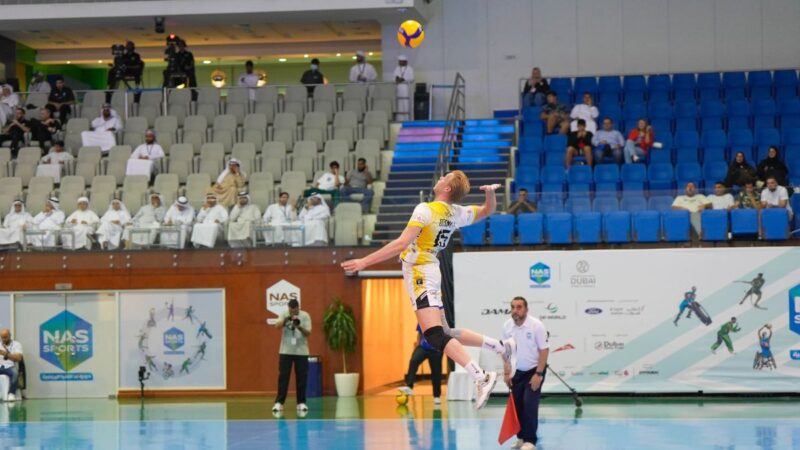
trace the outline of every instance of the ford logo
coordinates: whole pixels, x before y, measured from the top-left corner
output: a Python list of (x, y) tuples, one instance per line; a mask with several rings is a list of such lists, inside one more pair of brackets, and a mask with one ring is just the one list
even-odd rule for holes
[(585, 311), (586, 314), (596, 315), (602, 313), (602, 309), (593, 307), (591, 308), (587, 308)]

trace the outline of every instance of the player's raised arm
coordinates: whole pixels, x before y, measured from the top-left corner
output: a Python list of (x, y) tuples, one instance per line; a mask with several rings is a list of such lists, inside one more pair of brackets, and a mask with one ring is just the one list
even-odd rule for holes
[(473, 221), (475, 222), (485, 217), (492, 215), (496, 210), (496, 190), (500, 188), (501, 184), (492, 184), (490, 185), (482, 185), (479, 189), (485, 193), (485, 200), (484, 204), (478, 207)]
[(415, 226), (407, 226), (400, 236), (380, 249), (368, 255), (363, 258), (348, 260), (342, 263), (341, 266), (346, 272), (358, 272), (370, 266), (398, 256), (404, 250), (416, 239), (422, 228)]

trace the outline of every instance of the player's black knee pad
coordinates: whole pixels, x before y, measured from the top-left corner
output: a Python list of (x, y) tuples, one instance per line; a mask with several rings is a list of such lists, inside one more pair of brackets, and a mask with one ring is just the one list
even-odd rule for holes
[(435, 326), (428, 329), (424, 332), (425, 339), (432, 347), (438, 351), (442, 352), (445, 348), (448, 343), (452, 338), (446, 334), (445, 334), (442, 326)]

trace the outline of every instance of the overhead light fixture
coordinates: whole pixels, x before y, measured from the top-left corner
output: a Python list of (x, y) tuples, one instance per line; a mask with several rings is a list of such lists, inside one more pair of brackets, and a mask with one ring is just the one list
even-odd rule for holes
[(205, 64), (211, 64), (211, 61), (209, 60), (203, 60), (202, 63)]
[(225, 86), (226, 82), (226, 75), (224, 71), (220, 70), (215, 70), (211, 75), (211, 84), (217, 88), (221, 88)]
[(154, 18), (154, 29), (155, 33), (160, 34), (166, 33), (165, 32), (165, 18), (162, 16), (157, 16), (155, 17)]
[(285, 62), (288, 60), (285, 58), (279, 58), (278, 61), (281, 62)]
[(98, 64), (102, 64), (103, 62), (103, 60), (98, 60), (98, 62), (97, 60)]
[(374, 52), (370, 52), (369, 51), (368, 56), (373, 56)]
[(309, 54), (304, 54), (303, 57), (305, 58), (309, 58)]
[(71, 61), (66, 61), (66, 65), (67, 63), (68, 65), (71, 64)]
[(355, 55), (351, 57), (352, 60), (356, 60), (357, 58)]
[(336, 53), (337, 58), (338, 57), (341, 57), (341, 53)]

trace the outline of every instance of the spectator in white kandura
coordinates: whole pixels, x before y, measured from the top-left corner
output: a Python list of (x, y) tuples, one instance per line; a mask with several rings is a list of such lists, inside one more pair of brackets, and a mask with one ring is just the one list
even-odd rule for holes
[(308, 198), (307, 203), (299, 215), (299, 220), (304, 224), (305, 232), (305, 245), (312, 246), (324, 246), (328, 244), (328, 231), (327, 226), (330, 215), (330, 211), (325, 201), (321, 195), (317, 194)]
[(251, 246), (251, 232), (253, 223), (261, 219), (261, 212), (259, 206), (251, 202), (251, 199), (247, 192), (240, 192), (238, 196), (238, 202), (232, 209), (230, 213), (228, 227), (228, 234), (227, 238), (230, 246), (236, 248)]
[(129, 212), (123, 203), (118, 199), (113, 199), (108, 209), (100, 220), (100, 224), (97, 230), (97, 241), (103, 249), (118, 249), (123, 235), (125, 225), (131, 221), (131, 217)]
[(363, 198), (361, 202), (362, 213), (367, 214), (369, 211), (374, 193), (368, 186), (371, 185), (374, 179), (367, 166), (366, 158), (358, 158), (356, 169), (350, 171), (347, 175), (344, 185), (340, 189), (341, 195), (347, 200), (351, 194), (362, 194)]
[(623, 161), (623, 148), (625, 144), (625, 139), (618, 130), (614, 129), (612, 118), (605, 117), (602, 123), (602, 129), (593, 135), (592, 140), (592, 146), (594, 150), (594, 162), (599, 165), (605, 157), (609, 156), (613, 157), (615, 162), (620, 165)]
[[(122, 238), (126, 248), (130, 248), (131, 244), (140, 245), (152, 245), (155, 241), (160, 227), (165, 218), (166, 213), (166, 209), (163, 203), (163, 198), (160, 193), (153, 193), (149, 195), (150, 203), (142, 206), (136, 214), (124, 228)], [(151, 230), (148, 236), (143, 236), (138, 233), (131, 237), (131, 228), (147, 228)]]
[(398, 121), (411, 120), (411, 95), (412, 91), (411, 87), (415, 79), (413, 67), (409, 66), (407, 57), (399, 54), (397, 66), (394, 71), (394, 82), (396, 83), (397, 113), (396, 117)]
[(258, 83), (260, 79), (260, 75), (254, 72), (254, 65), (252, 61), (248, 60), (245, 64), (245, 72), (241, 74), (238, 80), (237, 86), (249, 88), (248, 91), (249, 99), (254, 102), (256, 98), (256, 88), (258, 87)]
[(22, 243), (22, 239), (25, 228), (33, 224), (33, 218), (25, 209), (24, 203), (20, 200), (15, 200), (12, 204), (10, 210), (3, 220), (2, 227), (0, 227), (0, 245), (18, 245)]
[(40, 164), (49, 165), (54, 165), (58, 166), (61, 173), (65, 172), (67, 166), (71, 165), (74, 160), (73, 155), (65, 150), (63, 141), (55, 141), (48, 154), (41, 158)]
[(134, 160), (148, 160), (153, 162), (151, 169), (152, 174), (158, 173), (160, 161), (166, 156), (164, 150), (156, 141), (156, 136), (154, 130), (147, 130), (145, 133), (145, 142), (141, 144), (134, 150), (129, 159)]
[(7, 401), (12, 402), (16, 401), (16, 392), (18, 387), (19, 371), (19, 364), (23, 358), (23, 349), (20, 343), (11, 339), (11, 335), (9, 329), (0, 329), (0, 375), (5, 375), (9, 377), (9, 387)]
[(273, 204), (268, 207), (263, 217), (264, 224), (272, 226), (272, 230), (264, 231), (263, 235), (264, 239), (267, 244), (277, 244), (287, 242), (291, 244), (294, 241), (293, 236), (287, 236), (283, 228), (297, 221), (297, 215), (293, 206), (289, 201), (289, 194), (286, 192), (281, 192), (279, 196), (278, 202)]
[(762, 208), (785, 208), (788, 213), (788, 219), (791, 220), (793, 216), (793, 211), (789, 203), (788, 191), (785, 187), (778, 184), (777, 178), (773, 176), (769, 176), (766, 181), (766, 188), (761, 191), (761, 200)]
[(236, 203), (237, 195), (244, 187), (247, 181), (247, 174), (241, 168), (241, 162), (235, 158), (231, 158), (226, 169), (221, 172), (216, 181), (213, 188), (219, 203), (226, 208), (229, 208)]
[(191, 241), (195, 247), (201, 247), (214, 248), (218, 237), (223, 232), (225, 223), (229, 220), (228, 210), (217, 202), (217, 195), (212, 192), (206, 195), (206, 201), (197, 214), (192, 232)]
[(26, 229), (32, 229), (41, 231), (45, 231), (45, 234), (28, 237), (28, 243), (35, 247), (56, 247), (56, 235), (53, 231), (61, 229), (65, 219), (65, 214), (59, 209), (59, 200), (56, 198), (51, 198), (45, 203), (43, 211), (34, 216), (32, 227), (26, 227)]
[(367, 62), (363, 51), (359, 49), (356, 53), (356, 64), (351, 67), (349, 74), (349, 81), (352, 83), (367, 83), (374, 82), (377, 78), (377, 73), (373, 65)]
[(15, 109), (20, 105), (19, 96), (14, 91), (13, 87), (8, 84), (4, 84), (0, 90), (0, 126), (3, 126), (13, 117)]
[(590, 92), (585, 92), (583, 95), (583, 104), (576, 104), (573, 108), (570, 114), (571, 119), (573, 119), (571, 123), (571, 131), (575, 132), (578, 128), (578, 119), (582, 119), (586, 121), (586, 129), (593, 134), (596, 132), (597, 128), (595, 120), (599, 115), (598, 108), (593, 103), (593, 98)]
[(714, 186), (714, 194), (707, 197), (712, 206), (712, 209), (717, 210), (724, 210), (731, 211), (735, 206), (735, 201), (732, 195), (728, 193), (725, 185), (722, 181), (717, 181)]
[(163, 246), (171, 248), (184, 248), (186, 243), (187, 239), (191, 234), (195, 218), (195, 210), (189, 203), (185, 196), (180, 196), (165, 214), (164, 221), (165, 227), (175, 228), (179, 230), (179, 234), (171, 233), (166, 233), (162, 230), (160, 237), (160, 241)]
[(123, 128), (122, 123), (116, 111), (112, 109), (111, 105), (107, 103), (102, 106), (101, 115), (91, 122), (91, 127), (92, 131), (85, 131), (81, 132), (82, 146), (99, 146), (104, 153), (108, 152), (110, 148), (116, 145), (116, 132), (122, 131)]
[(690, 221), (697, 238), (701, 235), (701, 222), (700, 215), (703, 210), (711, 208), (711, 204), (707, 197), (697, 193), (696, 186), (694, 182), (688, 182), (685, 187), (685, 195), (681, 195), (676, 197), (672, 205), (672, 210), (684, 210), (690, 212)]
[(31, 93), (41, 93), (48, 94), (51, 92), (52, 88), (49, 82), (45, 79), (43, 73), (36, 71), (38, 72), (34, 72), (33, 77), (27, 90)]
[(92, 238), (99, 223), (100, 219), (96, 213), (89, 208), (89, 199), (86, 197), (81, 197), (77, 200), (78, 208), (66, 220), (64, 229), (71, 230), (71, 233), (62, 233), (62, 244), (65, 249), (75, 249), (84, 248), (90, 251), (92, 244)]

